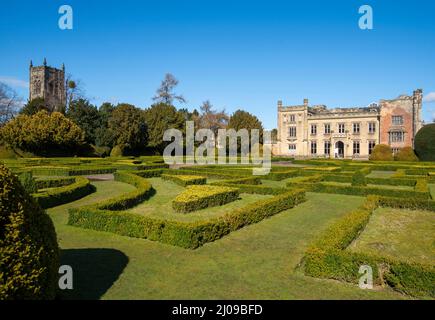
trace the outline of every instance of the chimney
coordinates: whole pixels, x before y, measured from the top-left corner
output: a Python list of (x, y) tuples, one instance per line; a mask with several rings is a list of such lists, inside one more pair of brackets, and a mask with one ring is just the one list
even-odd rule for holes
[(309, 101), (306, 97), (303, 101), (304, 106), (308, 106), (309, 102)]

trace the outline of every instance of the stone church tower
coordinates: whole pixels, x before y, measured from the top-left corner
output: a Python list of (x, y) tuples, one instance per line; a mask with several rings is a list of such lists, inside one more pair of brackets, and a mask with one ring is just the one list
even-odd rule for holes
[(60, 111), (65, 106), (66, 102), (65, 77), (65, 66), (62, 64), (62, 69), (58, 69), (48, 66), (45, 58), (44, 60), (43, 66), (38, 66), (34, 67), (31, 60), (29, 69), (30, 75), (30, 88), (29, 101), (30, 101), (36, 98), (42, 98), (44, 99), (49, 110), (54, 111)]

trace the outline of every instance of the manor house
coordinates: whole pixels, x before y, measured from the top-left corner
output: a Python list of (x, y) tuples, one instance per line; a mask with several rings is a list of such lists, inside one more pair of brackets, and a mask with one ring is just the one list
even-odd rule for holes
[(413, 146), (414, 138), (417, 132), (422, 126), (421, 112), (422, 108), (422, 89), (414, 90), (412, 96), (402, 95), (395, 99), (381, 101), (362, 108), (341, 108), (329, 109), (324, 105), (309, 105), (308, 99), (304, 99), (303, 105), (283, 106), (282, 101), (278, 101), (278, 130), (277, 141), (273, 148), (275, 154), (280, 155), (293, 156), (297, 158), (358, 158), (367, 159), (377, 143), (390, 145), (394, 153), (406, 146)]

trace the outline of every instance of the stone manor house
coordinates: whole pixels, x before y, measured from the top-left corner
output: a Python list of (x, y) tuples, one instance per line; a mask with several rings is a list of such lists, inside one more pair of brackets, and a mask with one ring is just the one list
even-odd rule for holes
[(367, 159), (376, 144), (385, 144), (390, 145), (394, 153), (405, 146), (413, 146), (414, 137), (423, 124), (421, 119), (422, 101), (422, 89), (414, 90), (412, 96), (402, 95), (392, 100), (382, 100), (377, 104), (372, 104), (368, 107), (358, 108), (341, 108), (329, 109), (324, 105), (309, 105), (308, 99), (304, 99), (303, 105), (283, 106), (282, 101), (278, 101), (278, 130), (277, 141), (273, 147), (274, 154), (280, 155), (293, 156), (297, 158), (356, 158)]

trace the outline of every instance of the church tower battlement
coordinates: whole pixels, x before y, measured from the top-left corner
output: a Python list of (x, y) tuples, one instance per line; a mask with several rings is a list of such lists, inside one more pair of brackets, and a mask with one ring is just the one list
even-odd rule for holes
[(65, 106), (66, 102), (65, 75), (65, 67), (63, 64), (61, 69), (54, 68), (46, 65), (48, 64), (45, 58), (42, 66), (34, 66), (31, 60), (29, 70), (30, 74), (29, 97), (29, 101), (38, 98), (43, 98), (48, 108), (52, 111), (58, 111)]

